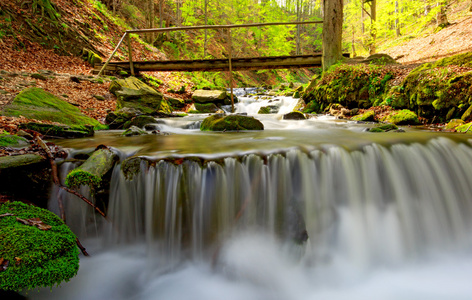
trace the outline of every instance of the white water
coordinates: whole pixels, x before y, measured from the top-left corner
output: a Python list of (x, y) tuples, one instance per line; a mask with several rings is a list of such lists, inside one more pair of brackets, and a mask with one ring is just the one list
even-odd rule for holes
[[(78, 276), (56, 288), (28, 293), (30, 299), (166, 299), (325, 300), (404, 299), (453, 300), (472, 299), (472, 286), (469, 278), (472, 273), (472, 149), (469, 143), (457, 143), (445, 138), (425, 138), (425, 132), (418, 136), (402, 134), (377, 135), (359, 132), (364, 128), (326, 118), (301, 121), (281, 121), (281, 115), (258, 115), (267, 130), (262, 135), (245, 133), (199, 135), (192, 125), (201, 120), (201, 116), (167, 120), (158, 128), (178, 135), (145, 140), (134, 139), (136, 144), (143, 142), (182, 153), (194, 153), (211, 160), (228, 151), (223, 145), (231, 147), (230, 154), (240, 155), (246, 144), (265, 155), (250, 154), (237, 159), (228, 157), (218, 163), (210, 161), (203, 167), (191, 160), (178, 165), (161, 161), (150, 167), (142, 163), (142, 172), (131, 181), (124, 178), (118, 165), (114, 170), (108, 214), (113, 223), (104, 226), (79, 200), (64, 195), (70, 224), (93, 257), (82, 258)], [(240, 97), (239, 112), (257, 113), (259, 107), (267, 105)], [(302, 238), (305, 229), (309, 240), (300, 244), (293, 241)], [(196, 144), (212, 148), (211, 154)], [(272, 152), (260, 146), (263, 141)], [(295, 102), (287, 99), (288, 107)], [(190, 132), (190, 136), (178, 136)]]
[[(178, 166), (162, 161), (143, 172), (132, 181), (125, 181), (117, 167), (113, 179), (109, 211), (113, 224), (99, 240), (85, 240), (94, 257), (81, 259), (79, 275), (61, 288), (30, 295), (32, 299), (307, 299), (470, 299), (472, 291), (468, 276), (472, 271), (471, 234), (472, 196), (472, 148), (440, 137), (426, 144), (396, 145), (386, 148), (375, 144), (363, 147), (361, 151), (348, 152), (337, 146), (307, 154), (294, 150), (283, 155), (271, 155), (265, 161), (256, 155), (248, 155), (240, 161), (230, 158), (225, 159), (223, 166), (212, 162), (202, 169), (195, 163), (190, 161)], [(302, 245), (298, 245), (291, 240), (304, 227), (310, 238)]]

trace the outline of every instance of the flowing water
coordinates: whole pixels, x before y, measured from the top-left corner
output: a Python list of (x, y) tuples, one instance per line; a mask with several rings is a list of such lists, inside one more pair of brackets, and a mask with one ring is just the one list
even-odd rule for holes
[[(261, 132), (229, 133), (202, 133), (196, 128), (205, 115), (161, 121), (154, 126), (172, 135), (120, 138), (117, 132), (98, 134), (95, 138), (61, 142), (65, 146), (84, 152), (101, 143), (115, 147), (123, 158), (134, 155), (142, 157), (141, 170), (133, 179), (126, 179), (118, 166), (113, 170), (108, 208), (109, 223), (104, 222), (78, 200), (65, 195), (68, 222), (93, 256), (82, 259), (78, 276), (51, 291), (29, 292), (30, 299), (347, 299), (472, 299), (472, 288), (468, 278), (472, 271), (472, 149), (470, 141), (464, 135), (428, 133), (419, 129), (405, 128), (405, 133), (371, 133), (363, 131), (368, 125), (320, 117), (304, 121), (285, 121), (279, 115), (257, 115), (267, 129)], [(256, 105), (264, 104), (241, 96), (240, 112), (254, 113)], [(64, 174), (74, 166), (66, 162), (60, 172)], [(281, 108), (292, 100), (283, 98)], [(54, 210), (56, 193), (50, 203)]]

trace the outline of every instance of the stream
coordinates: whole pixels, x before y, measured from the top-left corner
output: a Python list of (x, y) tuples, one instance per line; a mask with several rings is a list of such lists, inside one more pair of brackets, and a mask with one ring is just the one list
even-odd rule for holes
[[(98, 132), (93, 138), (53, 141), (73, 152), (90, 151), (101, 143), (114, 148), (122, 157), (139, 156), (156, 162), (149, 167), (142, 163), (140, 172), (132, 179), (126, 179), (118, 166), (113, 170), (108, 207), (109, 222), (105, 222), (74, 196), (63, 194), (69, 224), (92, 257), (81, 257), (78, 275), (70, 281), (57, 287), (27, 292), (28, 299), (203, 299), (285, 300), (426, 299), (471, 299), (472, 293), (469, 277), (472, 272), (472, 140), (463, 134), (430, 132), (420, 127), (404, 127), (405, 132), (369, 133), (366, 128), (374, 126), (319, 115), (303, 121), (282, 120), (282, 114), (291, 111), (297, 100), (289, 97), (254, 97), (237, 90), (240, 101), (236, 106), (236, 112), (254, 116), (264, 124), (265, 130), (258, 132), (201, 132), (198, 126), (207, 115), (191, 115), (187, 117), (156, 120), (155, 129), (170, 135), (120, 137), (121, 131)], [(259, 107), (277, 105), (278, 114), (258, 115)], [(56, 197), (61, 191), (54, 190), (51, 197), (50, 209), (57, 212)], [(60, 172), (63, 178), (74, 166), (70, 163), (63, 163)], [(185, 158), (179, 165), (162, 158)], [(191, 157), (205, 159), (202, 165)], [(89, 196), (88, 191), (82, 187), (82, 193)]]

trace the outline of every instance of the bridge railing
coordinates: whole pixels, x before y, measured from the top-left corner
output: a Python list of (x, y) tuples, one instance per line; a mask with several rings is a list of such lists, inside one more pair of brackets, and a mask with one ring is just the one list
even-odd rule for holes
[[(232, 104), (232, 111), (234, 111), (233, 90), (232, 81), (232, 42), (231, 29), (236, 28), (272, 26), (279, 26), (296, 25), (298, 26), (306, 24), (322, 24), (324, 21), (301, 21), (299, 22), (283, 22), (261, 23), (240, 24), (218, 25), (188, 26), (145, 29), (126, 30), (122, 37), (110, 56), (100, 70), (97, 76), (101, 76), (103, 72), (125, 39), (127, 39), (128, 49), (128, 55), (131, 74), (135, 76), (135, 72), (132, 59), (131, 34), (139, 34), (160, 33), (176, 31), (204, 30), (211, 29), (215, 30), (218, 29), (228, 29), (228, 69), (230, 77), (231, 100)], [(299, 49), (300, 39), (298, 35), (297, 40), (297, 49)], [(298, 29), (296, 33), (300, 33)]]

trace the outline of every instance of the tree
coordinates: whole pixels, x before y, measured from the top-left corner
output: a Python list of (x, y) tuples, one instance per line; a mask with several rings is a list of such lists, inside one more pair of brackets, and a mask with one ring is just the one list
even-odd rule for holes
[(342, 59), (342, 36), (343, 14), (343, 0), (323, 0), (323, 32), (322, 36), (323, 44), (323, 50), (322, 59), (323, 71), (325, 71), (333, 64)]

